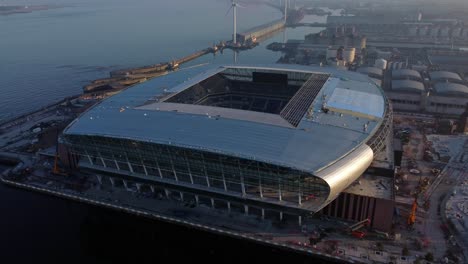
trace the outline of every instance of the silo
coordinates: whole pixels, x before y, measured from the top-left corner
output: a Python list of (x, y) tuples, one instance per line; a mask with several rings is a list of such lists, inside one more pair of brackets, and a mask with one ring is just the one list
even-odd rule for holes
[(362, 35), (360, 45), (361, 50), (366, 48), (367, 43), (367, 39), (364, 35), (363, 37)]
[(384, 59), (376, 59), (375, 62), (375, 67), (380, 69), (385, 70), (387, 67), (387, 61)]
[(355, 55), (355, 48), (345, 48), (343, 52), (343, 60), (347, 61), (345, 62), (352, 63), (354, 61)]
[(326, 59), (330, 59), (331, 58), (335, 59), (337, 56), (338, 49), (334, 47), (328, 47), (327, 51), (326, 52)]

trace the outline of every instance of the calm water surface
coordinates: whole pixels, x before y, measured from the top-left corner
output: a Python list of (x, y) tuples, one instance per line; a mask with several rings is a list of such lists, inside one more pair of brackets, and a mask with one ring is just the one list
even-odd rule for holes
[[(57, 2), (68, 6), (63, 8), (9, 16), (0, 16), (0, 121), (22, 113), (28, 112), (46, 104), (57, 101), (66, 96), (79, 94), (85, 84), (94, 79), (108, 76), (108, 72), (114, 69), (152, 64), (177, 58), (207, 47), (213, 43), (229, 39), (232, 33), (232, 14), (227, 12), (229, 8), (229, 0), (137, 0), (133, 1), (111, 0), (62, 0)], [(239, 8), (238, 23), (239, 32), (279, 18), (283, 15), (274, 8), (257, 4), (245, 4), (245, 8)], [(263, 47), (273, 41), (282, 41), (283, 37), (281, 33), (253, 50), (239, 53), (238, 63), (273, 63), (279, 58), (279, 54), (267, 50)], [(209, 55), (192, 62), (191, 65), (204, 62), (217, 63), (232, 63), (233, 59), (232, 51), (228, 51), (223, 55), (214, 57)], [(313, 28), (286, 29), (287, 38), (303, 38), (305, 33), (318, 32)], [(44, 0), (30, 0), (33, 4), (52, 3)], [(26, 0), (10, 2), (15, 4), (28, 3)], [(311, 16), (314, 21), (317, 17)]]

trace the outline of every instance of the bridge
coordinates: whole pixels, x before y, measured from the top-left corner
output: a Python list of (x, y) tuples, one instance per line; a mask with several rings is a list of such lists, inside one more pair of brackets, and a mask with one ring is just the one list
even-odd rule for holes
[[(266, 5), (274, 8), (280, 11), (283, 15), (283, 19), (285, 19), (287, 25), (292, 24), (298, 23), (303, 17), (305, 13), (304, 9), (303, 7), (298, 9), (289, 7), (290, 1), (288, 0), (284, 0), (285, 5), (281, 5), (266, 1), (261, 2)], [(286, 11), (286, 16), (285, 14)]]
[(281, 6), (277, 4), (267, 1), (262, 1), (262, 3), (266, 5), (274, 8), (277, 9), (284, 15), (284, 10), (285, 12), (284, 8), (285, 10), (284, 6)]

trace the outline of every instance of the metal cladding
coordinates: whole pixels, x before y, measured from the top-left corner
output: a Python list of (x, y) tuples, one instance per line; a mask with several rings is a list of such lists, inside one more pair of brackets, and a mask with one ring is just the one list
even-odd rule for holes
[(458, 96), (464, 96), (464, 97), (468, 96), (468, 88), (466, 85), (454, 83), (444, 82), (439, 82), (441, 83), (437, 83), (433, 86), (438, 94), (442, 94)]
[(330, 191), (327, 200), (324, 204), (325, 205), (334, 200), (340, 193), (361, 176), (364, 171), (369, 167), (373, 160), (374, 154), (371, 148), (366, 145), (361, 145), (361, 146), (349, 154), (347, 156), (328, 167), (316, 173), (316, 175), (324, 180), (330, 186)]
[(354, 62), (356, 50), (355, 48), (345, 48), (343, 52), (343, 60), (344, 60), (349, 63), (350, 63)]
[(397, 70), (393, 70), (392, 73), (392, 78), (395, 79), (400, 79), (413, 78), (417, 80), (422, 80), (420, 73), (417, 71), (409, 69), (399, 69)]
[(365, 74), (371, 74), (379, 77), (383, 77), (383, 70), (381, 68), (377, 67), (361, 67), (357, 69), (357, 72)]
[(431, 80), (435, 81), (444, 80), (451, 80), (460, 81), (462, 80), (460, 76), (457, 73), (445, 71), (435, 71), (429, 73)]
[[(314, 212), (325, 206), (365, 171), (372, 161), (374, 151), (379, 150), (388, 133), (391, 120), (391, 109), (381, 88), (365, 75), (330, 68), (289, 65), (243, 66), (239, 65), (215, 67), (208, 65), (178, 71), (129, 88), (103, 101), (80, 116), (65, 129), (63, 138), (73, 154), (79, 157), (81, 166), (148, 180), (171, 182), (176, 185), (222, 193), (226, 196), (235, 196)], [(256, 198), (258, 188), (276, 192), (275, 198), (263, 199), (267, 194)], [(229, 190), (229, 186), (242, 185), (242, 189)], [(305, 201), (303, 195), (318, 198)], [(225, 181), (224, 185), (215, 183)]]
[(381, 70), (385, 70), (387, 67), (387, 60), (383, 59), (376, 59), (375, 63), (375, 67), (381, 69)]
[(425, 90), (424, 84), (420, 82), (411, 80), (392, 80), (392, 90), (395, 91), (400, 91), (418, 93), (424, 92)]

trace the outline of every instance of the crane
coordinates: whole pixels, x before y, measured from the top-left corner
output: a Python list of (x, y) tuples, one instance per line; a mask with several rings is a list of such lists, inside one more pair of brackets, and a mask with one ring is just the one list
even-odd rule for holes
[(413, 202), (411, 210), (407, 220), (407, 224), (412, 227), (415, 222), (416, 218), (417, 205), (418, 207), (417, 200), (417, 196), (416, 196)]
[(68, 173), (65, 172), (60, 169), (58, 165), (59, 161), (59, 143), (58, 141), (59, 133), (57, 128), (57, 134), (56, 147), (56, 151), (54, 157), (54, 164), (52, 172), (52, 174), (66, 176), (68, 176)]

